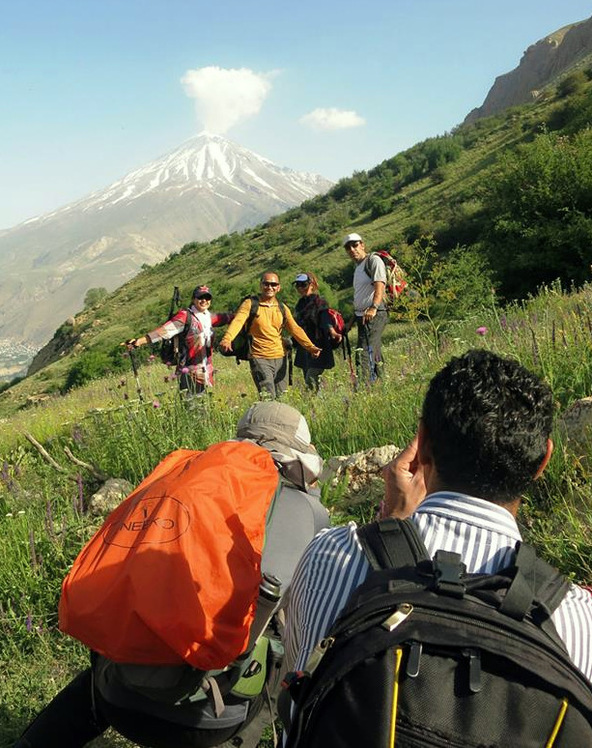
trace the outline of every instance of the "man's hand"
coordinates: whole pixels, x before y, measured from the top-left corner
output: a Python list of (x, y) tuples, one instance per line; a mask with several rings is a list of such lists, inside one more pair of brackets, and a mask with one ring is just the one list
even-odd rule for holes
[(366, 308), (363, 315), (363, 324), (367, 324), (376, 317), (377, 311), (376, 307), (372, 306)]
[(309, 351), (311, 356), (314, 358), (318, 358), (320, 355), (322, 351), (322, 349), (317, 347), (315, 347)]
[(226, 341), (222, 339), (219, 344), (219, 348), (226, 353), (232, 352), (232, 345), (231, 341)]
[(378, 519), (384, 519), (388, 517), (405, 518), (413, 514), (426, 495), (426, 489), (423, 468), (418, 459), (418, 439), (416, 435), (410, 444), (395, 458), (382, 469), (382, 473), (385, 483), (385, 497), (380, 508)]

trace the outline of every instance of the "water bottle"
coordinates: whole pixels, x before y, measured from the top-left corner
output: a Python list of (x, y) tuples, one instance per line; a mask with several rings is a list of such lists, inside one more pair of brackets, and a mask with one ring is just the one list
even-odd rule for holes
[(280, 579), (271, 573), (265, 572), (263, 575), (260, 585), (259, 595), (269, 601), (274, 603), (274, 605), (281, 599), (281, 590), (282, 584)]
[(248, 649), (253, 647), (257, 639), (264, 631), (272, 616), (277, 605), (281, 598), (282, 590), (282, 584), (280, 579), (276, 576), (266, 572), (262, 576), (254, 619), (250, 631)]

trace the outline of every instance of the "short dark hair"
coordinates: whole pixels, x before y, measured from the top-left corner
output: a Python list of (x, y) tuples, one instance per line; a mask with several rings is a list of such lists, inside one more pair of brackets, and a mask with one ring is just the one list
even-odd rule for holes
[(471, 350), (462, 356), (452, 359), (431, 381), (423, 404), (422, 419), (438, 475), (444, 488), (452, 489), (499, 503), (507, 503), (519, 497), (530, 484), (546, 453), (553, 417), (553, 398), (550, 388), (541, 380), (514, 360), (483, 350)]
[(268, 270), (264, 272), (263, 272), (260, 277), (260, 282), (262, 282), (265, 275), (273, 274), (274, 275), (278, 278), (278, 283), (279, 281), (279, 276), (277, 272), (276, 271)]

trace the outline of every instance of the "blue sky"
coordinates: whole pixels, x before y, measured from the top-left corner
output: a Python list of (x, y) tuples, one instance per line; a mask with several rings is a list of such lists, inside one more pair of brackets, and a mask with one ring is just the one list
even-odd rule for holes
[[(204, 118), (225, 129), (230, 106), (236, 119), (225, 135), (281, 165), (320, 173), (334, 180), (372, 166), (423, 139), (449, 131), (483, 101), (496, 76), (514, 69), (528, 46), (554, 30), (592, 15), (592, 4), (583, 0), (497, 0), (493, 3), (468, 0), (308, 0), (288, 3), (272, 0), (3, 0), (0, 30), (0, 229), (66, 204), (108, 184), (174, 148), (204, 127)], [(228, 89), (245, 93), (230, 100), (222, 94)]]

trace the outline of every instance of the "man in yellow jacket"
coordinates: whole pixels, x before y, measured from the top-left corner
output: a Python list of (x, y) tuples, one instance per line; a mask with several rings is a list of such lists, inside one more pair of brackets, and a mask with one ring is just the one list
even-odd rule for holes
[[(267, 272), (261, 277), (259, 300), (257, 313), (250, 325), (248, 332), (251, 340), (251, 356), (249, 362), (253, 379), (259, 393), (265, 392), (274, 398), (286, 391), (288, 375), (287, 359), (282, 340), (282, 331), (284, 327), (293, 338), (309, 353), (316, 358), (322, 350), (314, 345), (303, 330), (295, 321), (288, 307), (284, 304), (280, 305), (276, 297), (281, 288), (279, 277), (276, 273)], [(251, 297), (243, 301), (220, 343), (221, 350), (227, 353), (232, 352), (232, 342), (249, 318), (252, 304)]]

